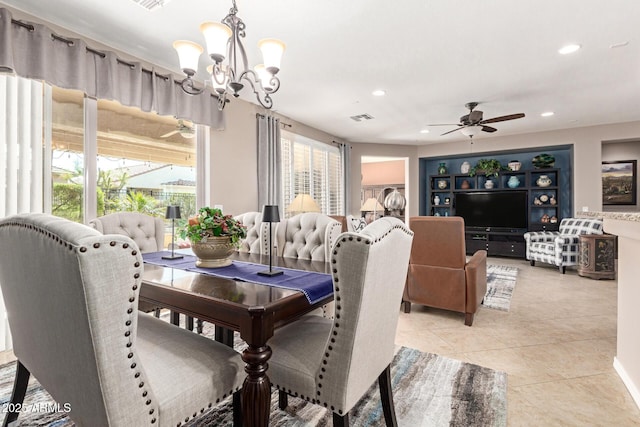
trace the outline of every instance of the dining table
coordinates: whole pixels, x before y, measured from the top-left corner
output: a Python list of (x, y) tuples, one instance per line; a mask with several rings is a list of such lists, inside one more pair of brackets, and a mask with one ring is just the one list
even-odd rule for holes
[[(261, 283), (257, 274), (255, 282), (251, 280), (215, 276), (215, 269), (207, 273), (197, 269), (186, 269), (145, 262), (140, 293), (140, 300), (216, 325), (216, 340), (233, 346), (233, 331), (239, 332), (239, 337), (247, 343), (241, 354), (245, 367), (246, 376), (241, 393), (243, 425), (248, 427), (269, 426), (271, 386), (268, 376), (268, 362), (272, 354), (268, 342), (276, 329), (293, 322), (333, 300), (333, 287), (330, 279), (330, 263), (293, 258), (273, 257), (271, 261), (274, 269), (312, 272), (329, 280), (311, 302), (305, 292)], [(269, 255), (236, 252), (230, 256), (234, 263), (242, 263), (269, 265)]]

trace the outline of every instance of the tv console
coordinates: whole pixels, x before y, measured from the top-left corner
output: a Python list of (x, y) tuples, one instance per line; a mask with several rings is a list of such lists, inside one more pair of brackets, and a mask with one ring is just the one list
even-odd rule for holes
[(489, 256), (498, 256), (524, 258), (526, 251), (524, 236), (526, 229), (497, 229), (489, 227), (485, 228), (477, 227), (466, 227), (465, 232), (466, 254), (471, 255), (478, 250), (486, 250)]

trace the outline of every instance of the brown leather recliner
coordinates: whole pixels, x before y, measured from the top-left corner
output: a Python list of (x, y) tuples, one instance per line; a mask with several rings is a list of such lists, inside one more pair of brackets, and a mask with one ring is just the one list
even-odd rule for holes
[(411, 253), (407, 280), (403, 297), (404, 311), (410, 313), (412, 303), (465, 313), (465, 325), (472, 326), (474, 316), (486, 293), (487, 287), (486, 264), (487, 251), (483, 250), (476, 251), (467, 263), (466, 258), (464, 220), (460, 217), (427, 217), (410, 217), (410, 229), (415, 233)]

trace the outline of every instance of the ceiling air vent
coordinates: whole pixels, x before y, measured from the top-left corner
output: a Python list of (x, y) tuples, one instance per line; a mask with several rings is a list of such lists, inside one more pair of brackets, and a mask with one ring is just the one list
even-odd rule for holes
[(363, 120), (370, 120), (374, 118), (374, 117), (369, 114), (365, 114), (367, 113), (358, 115), (352, 116), (350, 116), (351, 119), (355, 121), (359, 122)]
[(141, 6), (150, 11), (152, 11), (161, 7), (168, 3), (171, 0), (131, 0), (135, 3)]

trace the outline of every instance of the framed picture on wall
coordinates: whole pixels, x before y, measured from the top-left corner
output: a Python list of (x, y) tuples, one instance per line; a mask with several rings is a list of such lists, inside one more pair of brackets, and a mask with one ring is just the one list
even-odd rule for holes
[(624, 160), (620, 161), (602, 161), (602, 189), (603, 205), (636, 205), (636, 202), (637, 160)]

